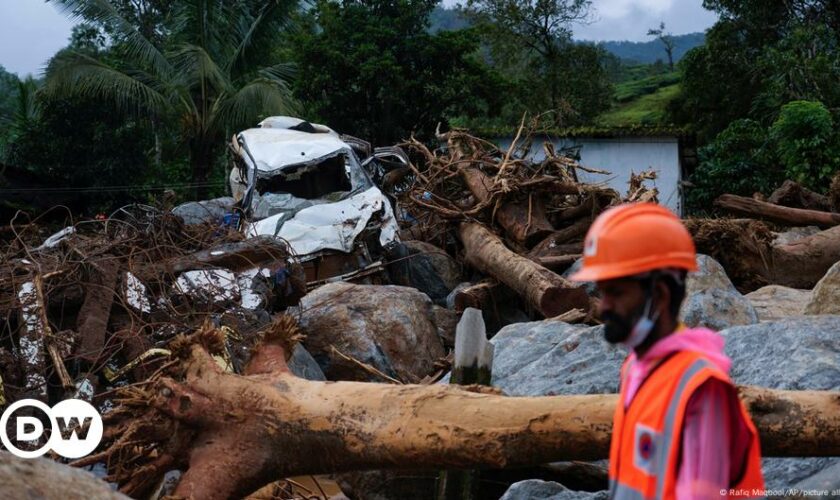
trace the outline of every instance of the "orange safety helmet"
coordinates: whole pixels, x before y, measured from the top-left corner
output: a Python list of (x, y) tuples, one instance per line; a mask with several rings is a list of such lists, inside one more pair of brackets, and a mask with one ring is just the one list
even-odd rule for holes
[(576, 281), (599, 281), (632, 276), (659, 269), (669, 268), (697, 271), (696, 252), (692, 238), (678, 217), (666, 208), (656, 204), (647, 202), (619, 205), (604, 212), (594, 221), (585, 238), (583, 264), (582, 268), (570, 278)]

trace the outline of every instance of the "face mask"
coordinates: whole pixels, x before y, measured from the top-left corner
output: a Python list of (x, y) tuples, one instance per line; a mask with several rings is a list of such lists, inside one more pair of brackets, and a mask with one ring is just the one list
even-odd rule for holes
[(631, 316), (639, 319), (634, 323), (612, 312), (607, 312), (602, 315), (602, 320), (605, 327), (604, 332), (604, 336), (607, 341), (614, 344), (621, 343), (629, 349), (633, 349), (642, 343), (648, 336), (653, 329), (658, 319), (658, 312), (652, 317), (650, 317), (650, 310), (652, 307), (652, 297), (649, 296), (645, 304), (636, 312)]

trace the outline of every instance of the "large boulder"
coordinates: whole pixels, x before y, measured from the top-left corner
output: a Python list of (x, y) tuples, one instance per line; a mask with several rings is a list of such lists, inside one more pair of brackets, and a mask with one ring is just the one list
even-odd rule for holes
[(602, 334), (603, 327), (592, 327), (568, 324), (560, 321), (547, 320), (534, 322), (513, 324), (501, 329), (491, 341), (495, 347), (492, 382), (494, 386), (502, 389), (506, 394), (517, 396), (612, 393), (617, 392), (620, 365), (626, 355), (626, 350), (612, 346), (605, 341)]
[(427, 294), (436, 304), (445, 305), (447, 296), (461, 281), (461, 266), (444, 251), (437, 247), (425, 242), (414, 240), (407, 240), (388, 249), (388, 257), (391, 262), (388, 267), (389, 276), (394, 284), (413, 287)]
[[(722, 332), (726, 339), (726, 353), (733, 359), (732, 376), (737, 384), (754, 385), (787, 390), (840, 390), (840, 335), (840, 316), (827, 316), (801, 317), (732, 328)], [(763, 469), (768, 489), (782, 489), (790, 487), (840, 463), (840, 458), (764, 458)]]
[(745, 295), (755, 309), (760, 321), (773, 321), (803, 314), (806, 306), (811, 298), (811, 291), (791, 288), (778, 285), (768, 285)]
[(201, 201), (191, 201), (178, 206), (173, 209), (172, 213), (182, 218), (185, 224), (191, 225), (193, 224), (214, 223), (218, 224), (222, 222), (226, 213), (231, 211), (235, 202), (232, 197), (222, 197), (214, 199)]
[(288, 362), (288, 367), (291, 373), (301, 378), (313, 381), (327, 381), (326, 377), (320, 367), (310, 353), (301, 345), (296, 344), (291, 357)]
[(411, 287), (360, 285), (344, 283), (331, 283), (318, 288), (302, 298), (300, 308), (302, 312), (300, 325), (306, 335), (304, 346), (313, 356), (329, 380), (384, 381), (345, 357), (370, 365), (388, 376), (407, 382), (418, 381), (434, 370), (433, 362), (445, 355), (441, 338), (446, 336), (445, 328), (450, 328), (453, 323), (441, 319), (444, 315), (432, 303), (428, 296)]
[(706, 255), (697, 255), (698, 272), (690, 273), (686, 285), (686, 297), (681, 310), (680, 319), (689, 326), (704, 326), (715, 330), (719, 330), (733, 326), (758, 323), (758, 316), (750, 301), (737, 291), (721, 265), (712, 258)]
[(813, 290), (810, 300), (805, 307), (805, 314), (813, 315), (826, 314), (840, 314), (840, 261), (831, 267), (817, 284)]
[[(620, 366), (625, 353), (623, 349), (610, 346), (601, 336), (602, 327), (585, 327), (549, 320), (508, 326), (501, 330), (492, 341), (495, 345), (493, 384), (509, 394), (518, 396), (601, 393), (616, 392)], [(732, 377), (737, 384), (796, 390), (840, 390), (840, 320), (840, 316), (802, 316), (774, 322), (766, 322), (730, 328), (721, 332), (726, 340), (726, 352), (733, 360)], [(770, 488), (787, 487), (807, 479), (840, 462), (840, 458), (768, 458), (763, 461), (765, 478)]]
[(128, 500), (128, 497), (115, 491), (105, 482), (89, 472), (50, 460), (44, 458), (30, 459), (19, 458), (5, 451), (0, 451), (0, 483), (2, 487), (0, 498), (11, 499), (63, 500), (69, 498), (93, 498), (105, 500)]
[(584, 492), (571, 490), (556, 482), (533, 479), (514, 483), (501, 498), (500, 500), (606, 500), (609, 496), (607, 491), (593, 492)]

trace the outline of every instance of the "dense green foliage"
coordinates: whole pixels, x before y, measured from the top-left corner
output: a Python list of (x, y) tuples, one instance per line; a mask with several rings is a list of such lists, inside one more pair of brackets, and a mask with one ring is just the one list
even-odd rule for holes
[(392, 144), (415, 134), (424, 139), (432, 138), (438, 122), (446, 126), (451, 117), (486, 115), (498, 107), (500, 84), (480, 57), (478, 39), (472, 30), (445, 31), (430, 35), (426, 21), (436, 2), (427, 0), (405, 0), (338, 2), (321, 0), (314, 7), (314, 20), (318, 27), (297, 37), (295, 51), (298, 69), (295, 93), (307, 106), (312, 116), (343, 132), (358, 136), (377, 144)]
[[(830, 110), (840, 106), (840, 3), (794, 0), (781, 5), (772, 2), (723, 0), (706, 0), (703, 5), (720, 13), (720, 21), (707, 33), (705, 45), (689, 52), (680, 64), (684, 76), (680, 94), (669, 107), (670, 118), (675, 122), (693, 125), (701, 142), (708, 143), (712, 151), (725, 149), (733, 160), (725, 160), (718, 154), (701, 155), (702, 164), (692, 179), (696, 186), (708, 186), (709, 191), (690, 196), (699, 199), (710, 199), (725, 192), (759, 191), (769, 194), (783, 179), (777, 174), (780, 168), (785, 176), (823, 192), (840, 165), (838, 143), (839, 137)], [(763, 152), (773, 151), (781, 167), (772, 166), (772, 172), (748, 174), (750, 160), (754, 170), (768, 168), (750, 141), (733, 141), (733, 126), (742, 132), (743, 119), (763, 130), (767, 144), (762, 147)], [(750, 190), (743, 179), (756, 180)], [(722, 175), (730, 167), (733, 173)]]
[(834, 129), (834, 121), (830, 112), (822, 103), (806, 101), (794, 101), (782, 107), (779, 116), (770, 129), (770, 136), (774, 141), (781, 161), (784, 166), (788, 177), (814, 190), (824, 191), (834, 174), (840, 167), (840, 137)]
[(591, 2), (587, 0), (467, 0), (464, 12), (482, 33), (489, 47), (494, 67), (507, 77), (513, 91), (508, 97), (508, 102), (500, 118), (513, 124), (525, 110), (533, 116), (542, 114), (547, 125), (558, 127), (587, 123), (610, 106), (612, 89), (607, 66), (608, 54), (597, 45), (572, 42), (572, 23), (587, 19)]
[[(393, 144), (411, 136), (430, 141), (437, 126), (465, 126), (479, 130), (512, 130), (524, 115), (540, 117), (546, 130), (580, 130), (692, 130), (697, 133), (700, 163), (687, 191), (689, 206), (705, 210), (719, 193), (768, 193), (787, 177), (821, 192), (840, 166), (840, 134), (836, 129), (840, 97), (840, 4), (834, 1), (792, 0), (781, 5), (757, 0), (704, 0), (704, 6), (717, 12), (721, 19), (705, 34), (670, 36), (663, 24), (650, 32), (660, 39), (642, 43), (621, 42), (585, 43), (573, 41), (575, 23), (590, 19), (590, 0), (468, 0), (462, 9), (445, 9), (435, 0), (318, 0), (305, 6), (297, 0), (51, 0), (85, 22), (76, 27), (69, 46), (53, 57), (43, 81), (23, 81), (0, 69), (0, 162), (11, 163), (68, 189), (103, 188), (84, 202), (92, 208), (143, 197), (166, 186), (201, 185), (197, 196), (221, 193), (225, 145), (231, 134), (271, 114), (295, 114), (381, 145)], [(669, 70), (661, 37), (672, 43), (678, 71)], [(132, 186), (118, 193), (113, 186)]]
[(733, 122), (710, 143), (698, 151), (700, 165), (691, 179), (692, 187), (687, 191), (686, 202), (687, 208), (695, 213), (711, 210), (713, 200), (721, 194), (730, 193), (749, 197), (756, 192), (768, 192), (784, 181), (784, 169), (779, 165), (775, 149), (769, 141), (766, 128), (754, 120), (742, 119)]

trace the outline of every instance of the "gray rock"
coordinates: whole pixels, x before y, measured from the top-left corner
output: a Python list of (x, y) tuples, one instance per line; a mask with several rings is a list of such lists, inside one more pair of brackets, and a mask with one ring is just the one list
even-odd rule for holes
[(105, 500), (127, 500), (129, 497), (112, 490), (108, 483), (86, 471), (45, 458), (25, 459), (17, 457), (5, 451), (0, 451), (0, 482), (2, 486), (1, 499), (26, 499), (57, 500), (71, 498), (93, 498)]
[(425, 293), (436, 303), (440, 305), (445, 305), (447, 297), (450, 293), (459, 283), (461, 279), (461, 266), (443, 250), (428, 243), (415, 240), (409, 240), (388, 248), (388, 257), (391, 262), (388, 266), (389, 276), (393, 284), (413, 287)]
[(617, 391), (620, 366), (627, 352), (621, 348), (613, 347), (602, 338), (602, 328), (568, 324), (560, 321), (547, 320), (535, 322), (513, 324), (502, 329), (491, 341), (495, 347), (493, 366), (493, 385), (500, 388), (507, 394), (517, 396), (612, 393)]
[[(619, 371), (625, 353), (623, 349), (612, 347), (602, 339), (601, 327), (588, 327), (548, 320), (507, 326), (492, 341), (495, 345), (493, 384), (511, 395), (524, 396), (563, 394), (611, 393), (617, 391)], [(793, 390), (840, 390), (840, 320), (840, 316), (805, 316), (730, 328), (721, 332), (726, 339), (726, 352), (733, 360), (732, 376), (735, 383)], [(788, 488), (840, 463), (840, 458), (767, 458), (763, 460), (765, 479), (770, 489)]]
[(805, 308), (805, 314), (813, 315), (826, 314), (840, 314), (840, 261), (831, 267), (817, 284), (813, 290), (810, 300)]
[(686, 297), (681, 310), (680, 319), (689, 326), (705, 326), (715, 330), (719, 330), (733, 326), (758, 323), (758, 316), (750, 301), (740, 294), (732, 284), (722, 266), (711, 257), (700, 254), (697, 256), (698, 272), (690, 273), (686, 285)]
[[(840, 316), (827, 316), (801, 317), (732, 328), (721, 332), (726, 337), (726, 353), (733, 359), (732, 376), (736, 383), (791, 390), (840, 390), (840, 335)], [(763, 463), (764, 476), (768, 489), (782, 489), (790, 487), (840, 463), (840, 458), (764, 458)]]
[(300, 325), (306, 335), (304, 346), (313, 356), (329, 380), (383, 381), (379, 378), (335, 352), (333, 346), (345, 355), (372, 366), (391, 377), (408, 382), (416, 382), (433, 371), (434, 361), (444, 356), (445, 352), (438, 331), (444, 326), (435, 323), (441, 318), (427, 295), (413, 288), (394, 286), (357, 285), (346, 283), (329, 283), (307, 294), (301, 301), (300, 308), (303, 312)]
[(326, 377), (318, 364), (308, 351), (302, 345), (297, 344), (294, 349), (292, 356), (288, 363), (288, 367), (293, 374), (304, 379), (315, 381), (327, 381)]
[(776, 233), (773, 243), (775, 245), (785, 245), (793, 242), (813, 235), (821, 231), (820, 227), (814, 226), (806, 226), (804, 227), (794, 227), (787, 230), (787, 231)]
[(733, 359), (731, 374), (736, 383), (791, 390), (836, 390), (840, 388), (840, 316), (827, 316), (805, 316), (747, 326), (734, 327), (720, 332), (726, 339), (726, 354)]
[(188, 202), (175, 207), (172, 211), (172, 213), (182, 218), (185, 224), (220, 223), (226, 213), (230, 211), (235, 203), (233, 197), (223, 197), (209, 200)]
[[(795, 484), (794, 488), (800, 490), (833, 491), (840, 490), (840, 463), (836, 463), (828, 467), (817, 474)], [(809, 495), (808, 498), (817, 498), (817, 495)]]
[(561, 484), (554, 482), (533, 479), (514, 483), (505, 493), (500, 500), (566, 500), (579, 499), (600, 500), (608, 498), (608, 492), (604, 491), (594, 493), (569, 490)]
[(811, 297), (811, 291), (791, 288), (778, 285), (768, 285), (745, 295), (757, 312), (760, 321), (773, 321), (803, 314), (806, 306)]

